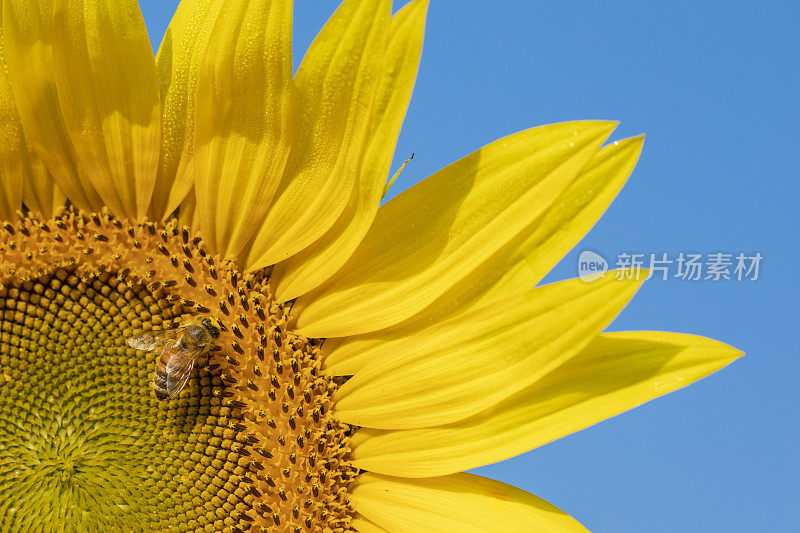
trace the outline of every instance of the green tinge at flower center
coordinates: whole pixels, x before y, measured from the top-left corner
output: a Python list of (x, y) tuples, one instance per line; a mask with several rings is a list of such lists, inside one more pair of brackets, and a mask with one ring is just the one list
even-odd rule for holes
[(63, 528), (69, 531), (167, 531), (222, 530), (230, 521), (222, 511), (241, 503), (231, 478), (241, 470), (225, 429), (235, 420), (212, 391), (221, 388), (221, 381), (203, 368), (195, 371), (186, 390), (176, 399), (158, 402), (151, 390), (154, 354), (134, 351), (126, 346), (126, 337), (137, 331), (165, 326), (181, 309), (167, 300), (107, 274), (83, 282), (64, 269), (40, 279), (22, 282), (9, 281), (0, 295), (0, 531), (36, 531)]

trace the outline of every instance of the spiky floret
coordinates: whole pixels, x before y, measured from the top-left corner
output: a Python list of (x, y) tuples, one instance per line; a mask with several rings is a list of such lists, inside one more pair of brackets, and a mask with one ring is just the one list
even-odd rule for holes
[[(352, 513), (347, 502), (347, 487), (358, 472), (345, 461), (353, 428), (336, 421), (330, 414), (336, 383), (320, 374), (321, 356), (318, 344), (287, 329), (287, 310), (275, 302), (264, 278), (240, 275), (234, 266), (205, 251), (202, 240), (174, 224), (128, 224), (105, 213), (68, 212), (46, 222), (28, 217), (15, 224), (6, 223), (0, 245), (2, 335), (0, 342), (0, 489), (5, 503), (3, 527), (35, 528), (58, 522), (78, 530), (124, 527), (150, 531), (240, 531), (278, 528), (285, 531), (348, 530)], [(186, 390), (175, 399), (158, 402), (151, 389), (154, 354), (137, 352), (125, 345), (127, 337), (142, 330), (172, 327), (188, 314), (209, 313), (218, 320), (223, 332), (208, 364), (199, 367)], [(32, 505), (45, 512), (25, 512)]]

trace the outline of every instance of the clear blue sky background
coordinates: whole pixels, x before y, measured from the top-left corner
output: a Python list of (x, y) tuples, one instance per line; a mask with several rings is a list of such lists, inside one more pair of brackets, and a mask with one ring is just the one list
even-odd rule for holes
[[(798, 232), (800, 81), (800, 2), (689, 2), (504, 1), (492, 3), (432, 0), (420, 74), (397, 152), (397, 164), (412, 151), (417, 154), (396, 185), (398, 191), (495, 138), (535, 125), (575, 119), (599, 118), (621, 120), (615, 139), (646, 132), (644, 155), (627, 186), (599, 224), (547, 279), (575, 277), (578, 251), (592, 248), (613, 261), (618, 252), (760, 252), (765, 259), (757, 282), (649, 281), (610, 329), (656, 329), (695, 333), (723, 340), (746, 351), (746, 357), (700, 383), (598, 425), (508, 461), (479, 469), (481, 474), (520, 486), (564, 508), (595, 532), (730, 532), (787, 531), (797, 527), (800, 430), (798, 426), (800, 351), (795, 340), (800, 316)], [(296, 62), (338, 2), (327, 0), (297, 0), (295, 29)], [(161, 40), (177, 0), (140, 0), (154, 46)]]

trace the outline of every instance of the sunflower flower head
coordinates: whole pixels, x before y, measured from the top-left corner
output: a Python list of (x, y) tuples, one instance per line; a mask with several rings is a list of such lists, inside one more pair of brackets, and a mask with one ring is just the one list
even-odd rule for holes
[[(460, 472), (522, 453), (690, 383), (726, 365), (741, 353), (718, 342), (689, 335), (653, 332), (601, 333), (641, 285), (610, 275), (591, 283), (574, 280), (536, 287), (547, 272), (595, 223), (624, 183), (638, 159), (642, 137), (604, 144), (616, 125), (608, 121), (580, 121), (538, 127), (506, 137), (465, 157), (381, 206), (396, 141), (417, 74), (427, 3), (414, 0), (393, 14), (387, 0), (346, 0), (324, 26), (295, 75), (291, 60), (292, 5), (289, 0), (182, 0), (155, 58), (135, 0), (3, 0), (0, 48), (0, 459), (0, 528), (16, 531), (50, 530), (59, 524), (68, 531), (583, 531), (582, 525), (546, 502), (504, 484)], [(211, 350), (199, 359), (184, 390), (161, 401), (152, 390), (158, 352), (133, 350), (126, 341), (138, 333), (171, 329), (197, 316), (209, 316), (222, 332)]]
[[(335, 383), (320, 374), (320, 348), (286, 327), (287, 310), (273, 300), (269, 288), (253, 276), (243, 280), (235, 269), (206, 252), (202, 242), (169, 223), (160, 228), (151, 223), (128, 225), (107, 214), (66, 214), (46, 223), (28, 218), (4, 228), (9, 236), (4, 251), (2, 270), (13, 273), (2, 291), (4, 389), (3, 400), (5, 428), (13, 432), (13, 446), (3, 450), (9, 477), (4, 487), (18, 525), (24, 529), (64, 521), (91, 530), (123, 529), (132, 522), (147, 530), (165, 531), (186, 526), (218, 531), (252, 522), (310, 528), (319, 523), (345, 524), (348, 514), (344, 491), (357, 472), (344, 461), (351, 429), (330, 416)], [(159, 402), (152, 393), (154, 354), (142, 357), (124, 343), (136, 331), (167, 328), (183, 316), (212, 311), (222, 318), (219, 361), (203, 367), (187, 392), (170, 402)]]

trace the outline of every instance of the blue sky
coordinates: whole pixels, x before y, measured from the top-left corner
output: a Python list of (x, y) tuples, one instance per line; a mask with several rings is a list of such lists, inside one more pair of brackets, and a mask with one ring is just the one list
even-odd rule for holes
[[(395, 168), (411, 151), (417, 155), (396, 184), (396, 190), (407, 188), (448, 163), (501, 136), (536, 125), (574, 119), (616, 119), (621, 123), (613, 138), (647, 133), (643, 157), (628, 184), (593, 232), (548, 276), (548, 281), (575, 276), (579, 251), (589, 249), (601, 253), (613, 264), (618, 253), (761, 253), (763, 257), (758, 281), (649, 281), (610, 329), (654, 329), (701, 334), (727, 342), (747, 352), (746, 357), (708, 379), (608, 421), (508, 461), (478, 469), (480, 474), (520, 486), (565, 509), (595, 532), (740, 532), (786, 530), (796, 522), (798, 483), (800, 351), (794, 341), (800, 315), (798, 228), (800, 90), (799, 2), (779, 2), (566, 2), (508, 1), (488, 3), (432, 0), (420, 74), (397, 151)], [(338, 2), (327, 0), (297, 0), (295, 30), (296, 62)], [(161, 40), (177, 0), (140, 0), (154, 45)]]

